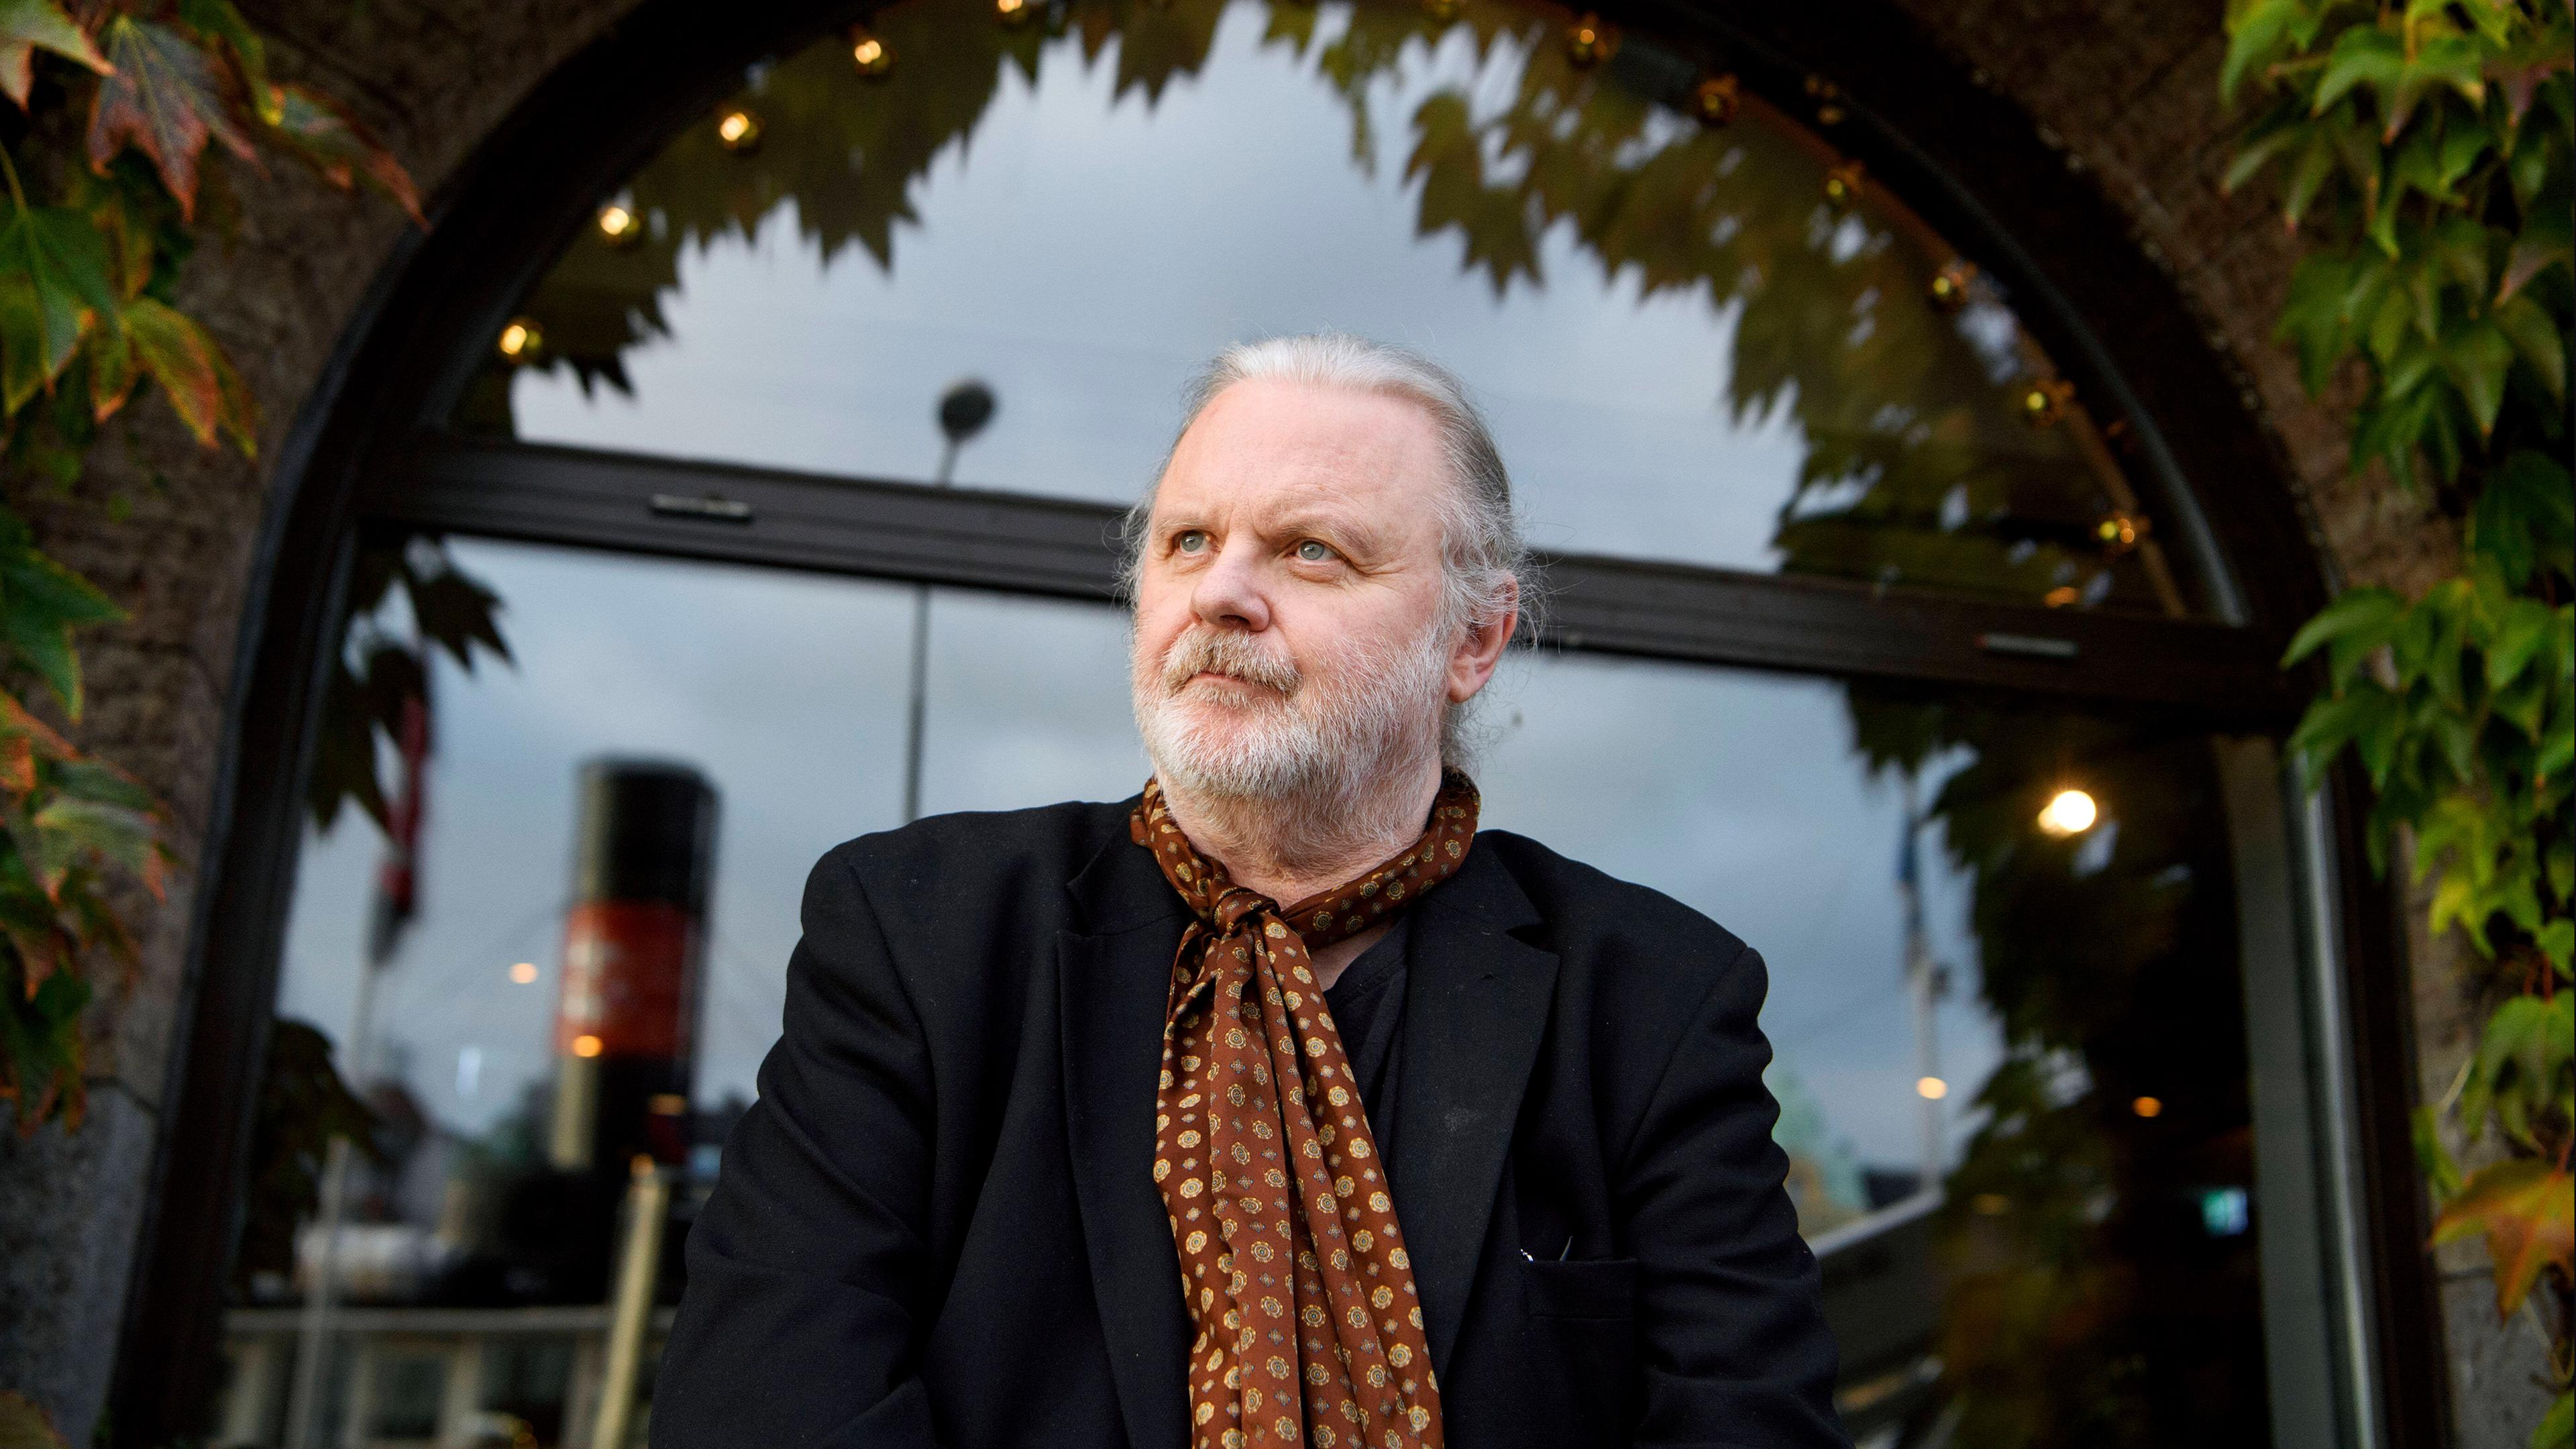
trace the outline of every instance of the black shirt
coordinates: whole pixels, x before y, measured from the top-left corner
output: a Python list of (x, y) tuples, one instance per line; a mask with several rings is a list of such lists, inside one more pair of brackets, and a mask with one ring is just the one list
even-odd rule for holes
[(1337, 1030), (1363, 1102), (1370, 1131), (1381, 1157), (1391, 1159), (1394, 1130), (1393, 1120), (1406, 980), (1406, 954), (1414, 911), (1409, 911), (1379, 939), (1351, 961), (1325, 993), (1325, 1004)]

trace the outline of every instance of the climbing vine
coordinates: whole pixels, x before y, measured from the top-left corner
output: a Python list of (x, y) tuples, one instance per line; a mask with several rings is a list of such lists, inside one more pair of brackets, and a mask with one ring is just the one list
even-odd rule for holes
[[(257, 407), (229, 360), (176, 295), (177, 274), (200, 233), (219, 227), (201, 206), (203, 164), (214, 147), (255, 168), (273, 153), (297, 157), (338, 188), (368, 183), (419, 220), (418, 199), (406, 171), (328, 94), (271, 77), (264, 39), (227, 0), (0, 0), (0, 235), (0, 465), (10, 502), (78, 488), (92, 450), (139, 399), (156, 392), (201, 447), (255, 451)], [(116, 901), (135, 886), (159, 896), (172, 861), (165, 808), (133, 778), (72, 742), (85, 702), (74, 631), (127, 617), (102, 591), (44, 554), (18, 511), (0, 503), (0, 910), (0, 1096), (23, 1133), (56, 1118), (77, 1127), (83, 1110), (83, 1012), (103, 982), (130, 979), (138, 949)], [(30, 690), (50, 698), (55, 725), (27, 707)]]
[[(2484, 1019), (2474, 1051), (2443, 1099), (2418, 1111), (2416, 1147), (2438, 1211), (2435, 1242), (2482, 1236), (2493, 1266), (2500, 1314), (2537, 1314), (2550, 1342), (2553, 1401), (2531, 1432), (2535, 1447), (2576, 1443), (2570, 1393), (2571, 1141), (2576, 1141), (2576, 1076), (2571, 1078), (2576, 837), (2569, 778), (2576, 753), (2576, 625), (2570, 622), (2576, 503), (2567, 466), (2576, 103), (2568, 0), (2234, 0), (2221, 94), (2251, 94), (2255, 108), (2227, 174), (2230, 187), (2272, 172), (2286, 222), (2306, 243), (2279, 326), (2313, 394), (2357, 397), (2351, 436), (2353, 467), (2384, 469), (2390, 486), (2426, 494), (2462, 531), (2457, 570), (2412, 599), (2378, 587), (2348, 590), (2297, 634), (2284, 663), (2321, 658), (2325, 685), (2292, 740), (2314, 778), (2340, 758), (2354, 758), (2372, 786), (2371, 850), (2381, 870), (2402, 841), (2429, 893), (2428, 928), (2461, 933), (2473, 951)], [(2481, 1160), (2464, 1172), (2444, 1128)]]

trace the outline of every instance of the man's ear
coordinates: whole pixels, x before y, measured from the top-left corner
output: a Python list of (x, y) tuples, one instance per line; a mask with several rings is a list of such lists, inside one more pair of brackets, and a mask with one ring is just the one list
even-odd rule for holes
[(1451, 657), (1448, 678), (1448, 696), (1452, 703), (1463, 703), (1474, 696), (1491, 677), (1516, 628), (1519, 615), (1519, 584), (1515, 578), (1507, 581), (1501, 607), (1481, 625), (1472, 625), (1462, 636)]

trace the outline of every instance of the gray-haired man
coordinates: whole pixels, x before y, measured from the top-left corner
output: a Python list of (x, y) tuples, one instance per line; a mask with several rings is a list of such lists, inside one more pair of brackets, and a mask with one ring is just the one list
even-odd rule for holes
[(689, 1285), (656, 1387), (656, 1445), (1359, 1447), (1840, 1444), (1814, 1260), (1797, 1236), (1765, 1088), (1761, 958), (1704, 916), (1503, 831), (1479, 831), (1458, 728), (1516, 627), (1525, 562), (1502, 461), (1455, 379), (1412, 353), (1322, 335), (1232, 348), (1204, 373), (1170, 458), (1131, 526), (1135, 709), (1155, 777), (1130, 801), (934, 819), (836, 846), (809, 876), (784, 1028), (688, 1247)]

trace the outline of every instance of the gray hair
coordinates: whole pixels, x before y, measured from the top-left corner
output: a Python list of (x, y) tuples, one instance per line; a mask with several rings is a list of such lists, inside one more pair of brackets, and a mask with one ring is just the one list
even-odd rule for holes
[(1422, 408), (1434, 422), (1454, 484), (1438, 503), (1445, 556), (1444, 620), (1452, 630), (1486, 626), (1498, 621), (1517, 595), (1526, 618), (1537, 603), (1532, 563), (1513, 508), (1507, 471), (1485, 420), (1453, 372), (1409, 349), (1334, 331), (1238, 343), (1225, 349), (1194, 377), (1184, 392), (1184, 416), (1153, 482), (1125, 517), (1121, 590), (1132, 607), (1155, 495), (1182, 436), (1219, 394), (1238, 382), (1268, 379), (1403, 398)]

